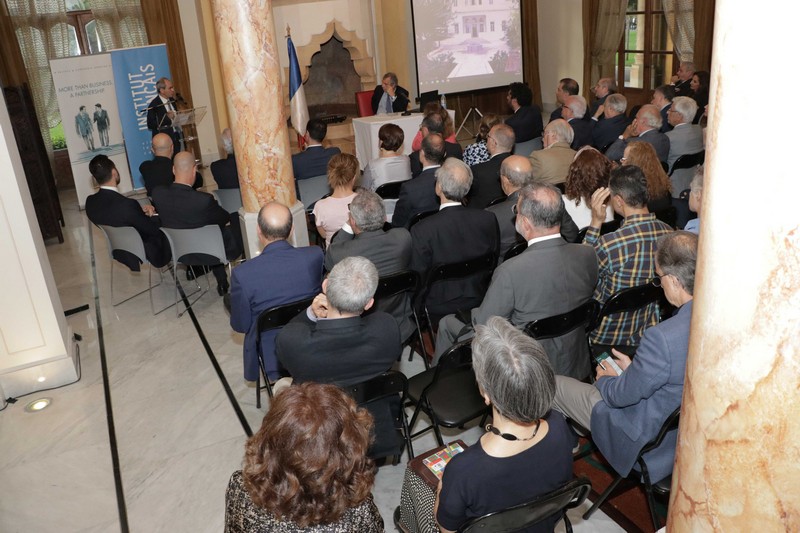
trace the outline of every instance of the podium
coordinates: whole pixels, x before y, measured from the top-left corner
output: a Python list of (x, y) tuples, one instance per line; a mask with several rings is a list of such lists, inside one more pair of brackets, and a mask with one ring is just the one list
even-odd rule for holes
[(201, 121), (206, 114), (207, 110), (206, 106), (202, 106), (200, 107), (177, 111), (175, 117), (172, 121), (173, 128), (179, 128), (188, 127), (190, 130), (190, 135), (188, 136), (181, 135), (181, 145), (180, 150), (182, 151), (186, 149), (186, 143), (191, 142), (197, 139), (195, 125)]

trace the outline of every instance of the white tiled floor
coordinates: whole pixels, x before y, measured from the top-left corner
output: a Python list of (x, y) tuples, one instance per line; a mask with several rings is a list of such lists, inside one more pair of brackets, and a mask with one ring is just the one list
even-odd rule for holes
[[(230, 473), (240, 467), (246, 435), (188, 315), (177, 318), (172, 308), (153, 318), (146, 294), (113, 308), (109, 300), (109, 261), (104, 240), (98, 230), (93, 230), (100, 296), (100, 305), (124, 500), (130, 532), (214, 532), (222, 530), (224, 517), (224, 493)], [(22, 409), (34, 396), (23, 398), (0, 413), (0, 528), (0, 532), (117, 531), (121, 529), (117, 503), (100, 364), (87, 227), (84, 215), (78, 211), (73, 192), (61, 195), (67, 223), (64, 244), (48, 243), (47, 249), (65, 310), (88, 303), (91, 309), (68, 318), (73, 330), (81, 335), (82, 378), (78, 383), (39, 395), (53, 398), (51, 407), (31, 415)], [(241, 378), (242, 336), (231, 331), (221, 300), (213, 289), (198, 302), (193, 311), (252, 430), (259, 428), (266, 406), (256, 410), (254, 388)], [(388, 531), (393, 531), (392, 514), (399, 501), (405, 464), (380, 467), (374, 493)], [(576, 532), (622, 531), (600, 511), (585, 523), (578, 509), (570, 514)], [(132, 275), (118, 265), (115, 274), (116, 298), (146, 286), (147, 274)], [(155, 289), (156, 305), (164, 305), (174, 297), (169, 283)], [(410, 363), (404, 357), (398, 368), (409, 376), (423, 370), (419, 357)], [(415, 452), (420, 453), (435, 446), (431, 432), (414, 441)], [(473, 443), (482, 431), (474, 427), (463, 433), (445, 433)]]

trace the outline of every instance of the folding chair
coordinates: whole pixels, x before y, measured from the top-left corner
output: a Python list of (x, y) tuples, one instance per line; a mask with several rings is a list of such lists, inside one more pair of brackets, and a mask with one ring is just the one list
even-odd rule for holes
[(218, 189), (213, 191), (214, 196), (221, 207), (231, 214), (236, 213), (243, 205), (240, 189), (236, 188), (234, 189)]
[(520, 254), (526, 250), (529, 244), (525, 241), (517, 243), (507, 250), (504, 256), (503, 260), (506, 261)]
[(298, 191), (298, 195), (303, 204), (305, 205), (307, 210), (317, 201), (332, 192), (329, 185), (327, 175), (323, 175), (300, 180), (296, 180)]
[[(412, 316), (416, 330), (408, 338), (403, 340), (403, 346), (410, 346), (409, 361), (412, 361), (414, 351), (419, 353), (423, 359), (426, 369), (429, 368), (429, 362), (424, 347), (424, 342), (418, 316), (415, 307), (411, 302), (419, 286), (419, 275), (413, 271), (408, 270), (395, 273), (379, 278), (378, 286), (373, 297), (376, 302), (395, 296), (403, 295), (410, 299), (409, 300)], [(415, 341), (419, 343), (417, 349), (414, 348)]]
[(540, 137), (535, 138), (528, 141), (517, 143), (515, 144), (513, 152), (516, 155), (520, 155), (524, 157), (528, 157), (533, 151), (542, 150), (543, 148), (543, 139), (540, 135)]

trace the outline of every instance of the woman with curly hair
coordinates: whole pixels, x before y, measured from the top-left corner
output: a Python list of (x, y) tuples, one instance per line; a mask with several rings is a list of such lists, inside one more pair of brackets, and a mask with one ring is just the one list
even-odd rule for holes
[[(577, 152), (568, 170), (566, 179), (564, 199), (565, 207), (575, 223), (580, 228), (589, 226), (591, 222), (591, 208), (590, 203), (592, 195), (598, 188), (608, 186), (610, 172), (614, 165), (607, 157), (594, 148), (586, 147)], [(607, 211), (606, 222), (614, 218), (613, 210), (609, 204)]]
[(479, 132), (476, 138), (476, 142), (466, 147), (463, 156), (463, 160), (467, 165), (472, 166), (488, 161), (490, 157), (487, 146), (487, 139), (491, 128), (502, 121), (496, 114), (488, 113), (482, 116), (479, 127)]
[(671, 183), (652, 145), (646, 142), (635, 142), (627, 144), (620, 162), (624, 165), (634, 165), (641, 168), (647, 180), (648, 190), (648, 211), (653, 212), (663, 210), (671, 205)]
[(344, 225), (348, 217), (348, 207), (356, 195), (355, 189), (357, 180), (360, 176), (359, 164), (357, 158), (351, 154), (341, 153), (333, 156), (329, 161), (327, 167), (327, 173), (329, 185), (332, 191), (331, 195), (316, 202), (313, 209), (318, 233), (325, 239), (326, 245), (330, 245), (331, 237)]
[(353, 399), (342, 390), (332, 385), (306, 383), (290, 387), (276, 395), (259, 431), (246, 442), (243, 469), (232, 474), (226, 494), (225, 533), (239, 533), (265, 531), (286, 533), (299, 532), (358, 532), (375, 533), (384, 531), (383, 521), (371, 495), (375, 472), (373, 464), (366, 456), (373, 422), (370, 413), (357, 407)]

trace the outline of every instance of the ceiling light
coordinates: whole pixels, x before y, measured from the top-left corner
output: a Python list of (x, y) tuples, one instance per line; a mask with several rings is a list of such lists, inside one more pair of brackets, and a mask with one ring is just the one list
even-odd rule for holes
[(51, 404), (51, 398), (41, 398), (32, 401), (26, 405), (25, 410), (27, 412), (35, 412), (43, 410)]

